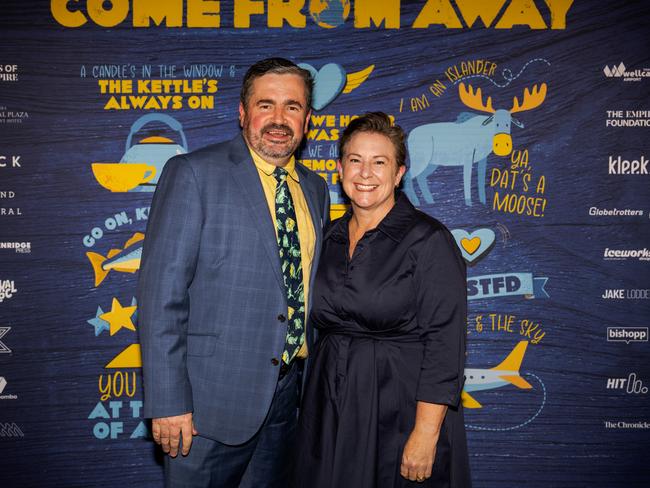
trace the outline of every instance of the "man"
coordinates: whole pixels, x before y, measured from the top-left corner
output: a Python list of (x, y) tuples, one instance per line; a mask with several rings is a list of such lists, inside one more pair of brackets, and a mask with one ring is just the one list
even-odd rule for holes
[(274, 58), (255, 63), (245, 75), (238, 108), (242, 133), (235, 139), (171, 159), (165, 166), (151, 206), (138, 286), (139, 326), (143, 365), (145, 417), (152, 418), (152, 434), (165, 452), (165, 485), (176, 487), (285, 487), (299, 394), (299, 370), (312, 336), (305, 326), (309, 286), (315, 272), (329, 206), (327, 185), (319, 176), (296, 163), (293, 155), (308, 129), (312, 84), (309, 73), (287, 60)]

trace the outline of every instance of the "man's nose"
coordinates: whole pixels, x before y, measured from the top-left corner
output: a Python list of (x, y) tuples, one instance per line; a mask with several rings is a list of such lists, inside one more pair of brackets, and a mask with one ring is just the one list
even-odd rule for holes
[(276, 107), (272, 113), (273, 121), (277, 123), (284, 123), (285, 119), (285, 112), (282, 107)]

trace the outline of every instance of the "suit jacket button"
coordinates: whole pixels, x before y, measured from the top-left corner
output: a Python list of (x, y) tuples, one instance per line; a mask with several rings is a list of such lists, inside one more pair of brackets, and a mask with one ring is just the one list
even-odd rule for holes
[(271, 362), (273, 366), (277, 366), (279, 364), (279, 360), (277, 358), (273, 358), (272, 357)]
[(281, 314), (279, 314), (277, 318), (279, 322), (285, 322), (286, 320), (286, 319), (285, 315)]

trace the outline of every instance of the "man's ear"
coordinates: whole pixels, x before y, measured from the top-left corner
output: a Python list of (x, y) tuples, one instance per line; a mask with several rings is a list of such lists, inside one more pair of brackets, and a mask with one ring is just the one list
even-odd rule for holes
[(243, 122), (245, 115), (245, 109), (242, 102), (240, 100), (239, 107), (239, 122), (241, 127), (243, 127)]
[(312, 112), (310, 108), (307, 112), (306, 118), (304, 126), (304, 134), (305, 136), (308, 132), (309, 128), (309, 124)]

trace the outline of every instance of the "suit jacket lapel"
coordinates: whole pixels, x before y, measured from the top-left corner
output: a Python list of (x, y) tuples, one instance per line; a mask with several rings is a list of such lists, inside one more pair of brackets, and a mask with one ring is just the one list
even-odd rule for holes
[(248, 202), (247, 206), (252, 216), (255, 225), (262, 237), (261, 241), (270, 261), (279, 285), (284, 292), (284, 280), (282, 274), (274, 223), (271, 217), (260, 178), (246, 144), (241, 135), (233, 141), (230, 156), (233, 163), (233, 177), (240, 187), (242, 194)]

